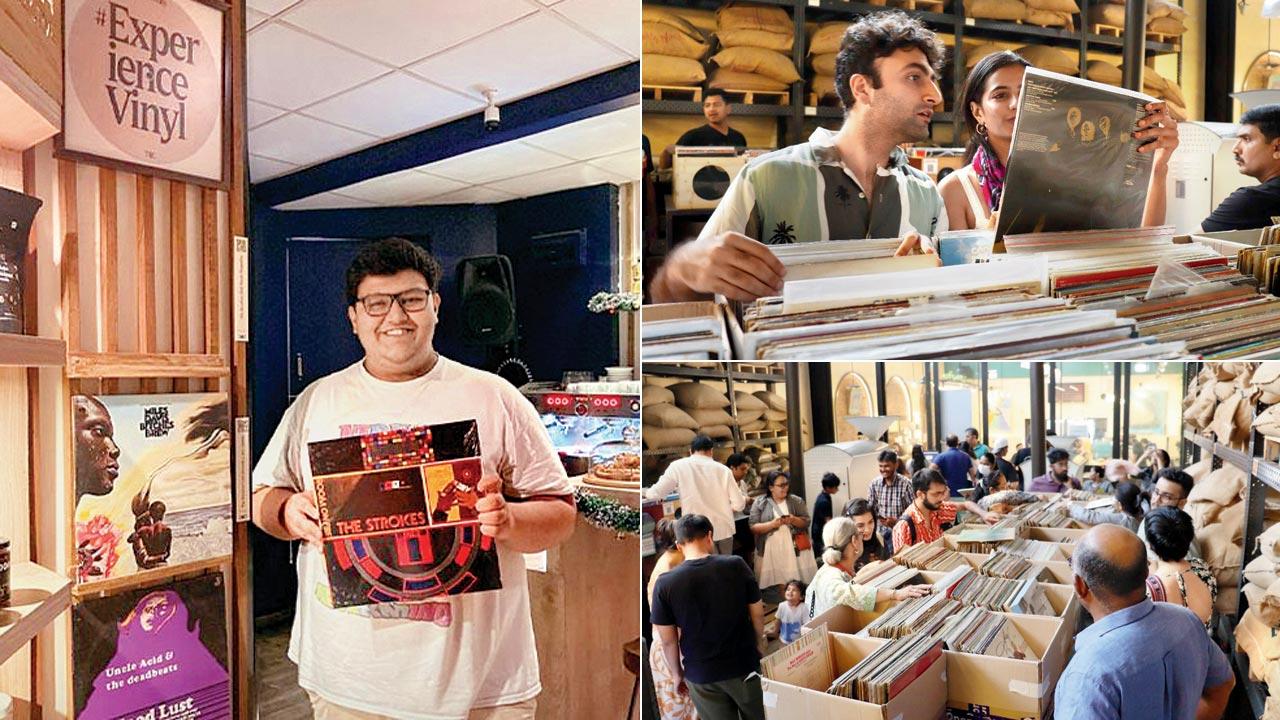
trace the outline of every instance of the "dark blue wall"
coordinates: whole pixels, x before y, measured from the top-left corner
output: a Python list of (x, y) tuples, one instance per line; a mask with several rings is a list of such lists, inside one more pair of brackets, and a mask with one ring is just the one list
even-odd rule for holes
[[(515, 273), (518, 317), (521, 331), (520, 356), (526, 360), (536, 380), (559, 380), (564, 370), (588, 370), (600, 373), (607, 366), (617, 364), (616, 322), (612, 316), (588, 313), (586, 303), (595, 292), (613, 289), (618, 247), (617, 188), (609, 184), (512, 201), (496, 206), (498, 252), (510, 256)], [(531, 236), (580, 229), (585, 231), (582, 266), (562, 269), (549, 269), (530, 258)]]

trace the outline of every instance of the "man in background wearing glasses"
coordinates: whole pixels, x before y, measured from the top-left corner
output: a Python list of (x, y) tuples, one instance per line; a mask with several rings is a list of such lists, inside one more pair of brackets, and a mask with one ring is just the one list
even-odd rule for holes
[[(1194, 479), (1187, 473), (1177, 468), (1171, 467), (1161, 470), (1156, 476), (1156, 481), (1150, 493), (1150, 510), (1165, 507), (1184, 509), (1194, 484)], [(1193, 538), (1186, 558), (1200, 560), (1204, 559), (1197, 538)], [(1147, 547), (1148, 557), (1155, 556), (1147, 539), (1144, 522), (1139, 527), (1137, 534)]]
[[(305, 540), (298, 557), (299, 591), (288, 657), (299, 665), (299, 684), (310, 694), (316, 720), (420, 717), (533, 719), (541, 688), (522, 552), (540, 552), (567, 539), (576, 517), (572, 491), (560, 461), (532, 405), (506, 380), (441, 357), (432, 344), (440, 307), (440, 264), (424, 250), (404, 239), (391, 238), (364, 246), (347, 271), (348, 319), (365, 352), (363, 360), (310, 384), (289, 408), (254, 471), (253, 520), (261, 529), (282, 540)], [(311, 442), (392, 429), (473, 419), (478, 423), (483, 476), (476, 490), (481, 532), (496, 539), (502, 576), (501, 590), (443, 597), (427, 603), (370, 605), (337, 610), (327, 601), (330, 597), (307, 448)]]

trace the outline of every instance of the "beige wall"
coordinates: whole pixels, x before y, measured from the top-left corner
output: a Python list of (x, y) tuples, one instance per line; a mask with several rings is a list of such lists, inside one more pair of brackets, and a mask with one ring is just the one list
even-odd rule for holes
[[(1264, 20), (1261, 16), (1261, 0), (1250, 0), (1243, 13), (1237, 10), (1236, 27), (1236, 42), (1232, 91), (1238, 91), (1242, 89), (1247, 71), (1256, 58), (1272, 47), (1278, 47), (1271, 44), (1272, 38), (1276, 38), (1276, 20)], [(1237, 120), (1243, 111), (1243, 106), (1236, 101), (1233, 119)]]

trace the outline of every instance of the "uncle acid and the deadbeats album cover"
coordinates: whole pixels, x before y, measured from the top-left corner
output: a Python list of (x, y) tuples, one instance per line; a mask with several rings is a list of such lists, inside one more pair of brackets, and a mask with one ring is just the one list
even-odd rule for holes
[(416, 602), (438, 596), (500, 589), (501, 579), (494, 538), (481, 534), (476, 507), (481, 470), (478, 430), (475, 420), (457, 422), (391, 430), (308, 444), (308, 448), (319, 512), (332, 605), (336, 608), (392, 602)]
[(80, 601), (72, 610), (73, 674), (76, 720), (218, 720), (231, 717), (231, 693), (228, 670), (227, 609), (224, 578), (220, 572)]
[(1025, 72), (997, 228), (997, 240), (1012, 234), (1140, 227), (1153, 163), (1153, 154), (1137, 152), (1144, 142), (1132, 137), (1137, 123), (1146, 113), (1143, 106), (1156, 100), (1143, 94), (1029, 67)]

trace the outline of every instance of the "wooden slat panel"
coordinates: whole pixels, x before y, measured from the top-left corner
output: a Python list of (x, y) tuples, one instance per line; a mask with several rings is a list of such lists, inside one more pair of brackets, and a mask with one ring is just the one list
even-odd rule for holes
[[(188, 307), (187, 220), (187, 184), (174, 181), (170, 183), (170, 219), (171, 293), (173, 348), (174, 353), (184, 353), (190, 350)], [(175, 391), (191, 391), (189, 381), (183, 380), (175, 385)]]
[(80, 349), (81, 341), (79, 283), (78, 224), (76, 178), (76, 166), (67, 160), (57, 160), (58, 188), (62, 214), (63, 242), (60, 263), (62, 312), (63, 316), (63, 334), (67, 350), (76, 351)]
[(116, 172), (109, 168), (99, 168), (99, 215), (100, 225), (98, 249), (99, 301), (101, 312), (99, 319), (99, 349), (105, 352), (116, 352), (119, 348), (118, 327), (119, 313), (117, 257), (117, 230), (118, 226), (117, 213)]
[[(205, 353), (209, 355), (220, 355), (220, 290), (218, 280), (218, 263), (217, 192), (211, 189), (201, 188), (201, 194), (203, 289), (202, 295), (204, 319)], [(214, 392), (219, 388), (216, 380), (208, 383), (207, 389)]]
[(74, 378), (216, 378), (227, 377), (231, 374), (223, 357), (216, 355), (182, 354), (93, 353), (80, 352), (67, 355), (67, 376)]
[[(154, 189), (152, 177), (137, 174), (135, 207), (136, 225), (135, 235), (138, 272), (136, 280), (138, 349), (141, 354), (151, 354), (156, 351), (157, 321), (155, 290), (155, 256)], [(158, 387), (154, 379), (146, 378), (141, 381), (142, 393), (154, 393)]]
[[(118, 326), (119, 320), (118, 272), (117, 263), (118, 256), (117, 239), (118, 228), (116, 174), (113, 169), (99, 167), (99, 199), (98, 266), (98, 303), (99, 307), (97, 337), (97, 349), (109, 353), (113, 353), (119, 350)], [(108, 393), (115, 391), (116, 383), (107, 381), (102, 388)]]

